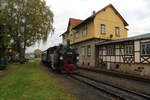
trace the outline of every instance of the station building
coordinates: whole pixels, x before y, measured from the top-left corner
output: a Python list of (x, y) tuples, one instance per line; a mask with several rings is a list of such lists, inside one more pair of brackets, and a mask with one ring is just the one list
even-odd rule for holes
[(128, 24), (125, 20), (120, 14), (114, 7), (111, 3), (109, 5), (105, 7), (97, 12), (93, 11), (92, 15), (87, 18), (84, 20), (74, 18), (70, 18), (68, 24), (66, 32), (65, 31), (62, 35), (63, 39), (63, 44), (65, 45), (69, 45), (76, 50), (79, 54), (80, 59), (78, 64), (83, 67), (91, 68), (94, 67), (99, 67), (111, 70), (129, 73), (134, 73), (134, 74), (150, 76), (150, 33), (148, 33), (141, 35), (132, 37), (128, 37), (128, 29), (126, 28)]
[(84, 20), (74, 18), (70, 18), (68, 24), (66, 32), (65, 31), (62, 35), (63, 39), (63, 43), (64, 45), (68, 44), (72, 45), (70, 46), (75, 49), (79, 54), (80, 58), (79, 65), (85, 66), (88, 67), (93, 67), (98, 65), (97, 62), (98, 52), (96, 48), (96, 44), (100, 42), (108, 41), (112, 40), (116, 40), (126, 38), (128, 37), (128, 33), (127, 35), (128, 29), (125, 27), (129, 25), (128, 24), (118, 11), (116, 10), (112, 4), (110, 4), (108, 5), (97, 12), (93, 11), (91, 16), (90, 16)]
[(106, 68), (110, 70), (118, 71), (130, 73), (134, 73), (137, 74), (150, 76), (150, 33), (146, 33), (146, 34), (141, 35), (128, 38), (118, 40), (114, 40), (110, 41), (100, 42), (96, 44), (96, 48), (98, 49), (97, 55), (97, 66), (100, 66)]

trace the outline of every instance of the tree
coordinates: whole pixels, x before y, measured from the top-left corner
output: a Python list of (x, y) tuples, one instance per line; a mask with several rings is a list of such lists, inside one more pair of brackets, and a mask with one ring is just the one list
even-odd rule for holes
[(5, 52), (8, 47), (9, 47), (10, 43), (10, 37), (8, 33), (8, 29), (7, 29), (5, 24), (4, 23), (4, 19), (3, 21), (4, 17), (1, 12), (1, 9), (0, 11), (0, 61), (1, 63), (1, 59), (4, 58), (4, 57), (6, 53), (7, 52)]
[(18, 51), (19, 55), (19, 56), (21, 60), (25, 58), (25, 53), (26, 47), (28, 47), (35, 44), (38, 40), (38, 42), (42, 40), (44, 43), (47, 39), (48, 35), (53, 33), (54, 29), (53, 28), (53, 13), (46, 4), (44, 0), (2, 0), (3, 7), (1, 9), (3, 10), (1, 10), (4, 17), (5, 22), (4, 24), (6, 25), (10, 35), (13, 41), (12, 44), (16, 51)]
[(42, 52), (40, 49), (36, 49), (35, 51), (34, 49), (34, 53), (35, 57), (40, 57), (40, 56)]

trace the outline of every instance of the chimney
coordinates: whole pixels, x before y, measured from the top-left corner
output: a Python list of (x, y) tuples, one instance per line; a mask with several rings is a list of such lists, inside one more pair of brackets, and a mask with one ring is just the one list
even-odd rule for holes
[(96, 13), (93, 9), (92, 15), (95, 15)]

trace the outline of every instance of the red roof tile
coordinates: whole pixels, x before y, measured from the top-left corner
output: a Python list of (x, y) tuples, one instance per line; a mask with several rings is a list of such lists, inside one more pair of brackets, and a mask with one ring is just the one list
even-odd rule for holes
[(83, 20), (78, 19), (74, 18), (69, 18), (68, 27), (67, 25), (67, 30), (62, 34), (59, 36), (66, 34), (69, 30), (69, 26), (71, 26), (71, 28), (75, 27), (76, 26), (82, 22)]
[(73, 28), (74, 27), (83, 21), (83, 20), (72, 18), (69, 19), (71, 27)]

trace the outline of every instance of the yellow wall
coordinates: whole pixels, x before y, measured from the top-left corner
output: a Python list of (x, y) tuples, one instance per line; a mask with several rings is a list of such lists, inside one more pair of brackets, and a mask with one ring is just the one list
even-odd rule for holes
[[(123, 21), (111, 7), (107, 7), (104, 11), (102, 11), (96, 15), (94, 19), (92, 20), (94, 21), (92, 21), (87, 24), (85, 25), (87, 25), (87, 29), (88, 35), (86, 36), (82, 36), (83, 27), (85, 26), (82, 26), (79, 28), (75, 30), (71, 30), (70, 33), (70, 38), (71, 44), (86, 40), (92, 38), (99, 38), (108, 39), (112, 39), (114, 40), (116, 39), (127, 38), (127, 31), (128, 31), (125, 27)], [(106, 34), (101, 34), (101, 24), (105, 24), (106, 28)], [(120, 29), (120, 36), (116, 36), (115, 33), (115, 27), (119, 27)], [(79, 38), (75, 38), (75, 35), (76, 31), (79, 31), (80, 35), (80, 37)], [(110, 35), (113, 35), (113, 37), (111, 38), (110, 37)]]
[[(95, 28), (94, 26), (95, 33), (95, 37), (98, 38), (110, 39), (110, 37), (110, 33), (111, 34), (113, 35), (113, 38), (111, 38), (112, 39), (116, 39), (127, 38), (127, 30), (124, 25), (122, 20), (120, 18), (114, 11), (111, 7), (108, 7), (108, 8), (96, 15), (95, 20), (94, 18), (94, 22)], [(106, 34), (101, 34), (101, 28), (100, 26), (101, 24), (105, 24), (106, 26)], [(119, 27), (120, 29), (120, 36), (116, 36), (115, 33), (115, 27)]]
[[(85, 25), (87, 25), (87, 36), (82, 36), (83, 28), (86, 26), (82, 26), (81, 28), (74, 30), (74, 31), (73, 35), (74, 33), (73, 38), (73, 43), (79, 42), (84, 40), (89, 39), (94, 37), (94, 25), (93, 21), (91, 22)], [(75, 38), (75, 35), (76, 31), (79, 31), (80, 35), (80, 37), (79, 38)]]

